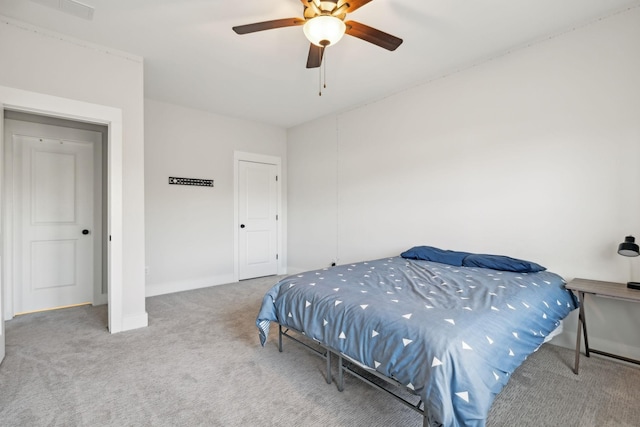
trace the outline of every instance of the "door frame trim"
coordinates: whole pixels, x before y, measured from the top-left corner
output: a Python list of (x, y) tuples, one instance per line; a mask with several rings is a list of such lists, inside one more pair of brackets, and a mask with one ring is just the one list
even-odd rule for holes
[(286, 265), (285, 246), (283, 242), (284, 238), (283, 234), (285, 217), (283, 210), (283, 194), (282, 190), (283, 184), (281, 157), (238, 151), (234, 151), (234, 174), (233, 178), (234, 198), (234, 211), (233, 230), (234, 252), (234, 282), (239, 281), (239, 237), (238, 233), (239, 227), (239, 162), (244, 161), (275, 165), (278, 178), (277, 185), (277, 212), (278, 216), (277, 227), (277, 248), (278, 254), (277, 271), (277, 275), (286, 274)]
[[(123, 215), (122, 188), (122, 153), (123, 137), (122, 114), (121, 109), (2, 86), (0, 86), (0, 146), (4, 147), (4, 111), (9, 110), (104, 125), (108, 127), (107, 192), (107, 233), (111, 238), (107, 247), (108, 266), (107, 270), (108, 282), (108, 328), (111, 333), (123, 331), (123, 247), (122, 243)], [(13, 304), (6, 300), (4, 291), (11, 283), (11, 268), (5, 255), (1, 261), (2, 274), (1, 281), (0, 303), (5, 310), (3, 321), (13, 318)], [(13, 249), (10, 230), (6, 221), (2, 221), (2, 246), (3, 254), (11, 254)], [(0, 180), (4, 181), (4, 148), (0, 153)], [(5, 203), (5, 195), (0, 185), (0, 196), (4, 218)]]

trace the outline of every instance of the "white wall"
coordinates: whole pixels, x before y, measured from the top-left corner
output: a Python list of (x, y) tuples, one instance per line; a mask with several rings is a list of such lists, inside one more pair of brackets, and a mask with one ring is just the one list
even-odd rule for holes
[(337, 232), (337, 206), (338, 141), (335, 135), (337, 117), (331, 116), (289, 130), (287, 136), (288, 179), (288, 206), (289, 218), (288, 222), (289, 264), (290, 273), (315, 268), (326, 267), (338, 261)]
[[(145, 156), (146, 252), (148, 271), (146, 292), (148, 296), (228, 283), (234, 280), (234, 151), (239, 151), (280, 157), (286, 171), (286, 131), (282, 128), (236, 119), (147, 99), (145, 103)], [(194, 178), (213, 179), (215, 188), (168, 185), (169, 176)], [(286, 227), (286, 211), (280, 216)], [(286, 176), (282, 187), (286, 190)], [(286, 264), (286, 252), (282, 261)]]
[(0, 16), (0, 85), (12, 88), (116, 108), (122, 110), (123, 154), (122, 177), (124, 184), (122, 196), (123, 210), (123, 265), (122, 326), (123, 330), (146, 326), (147, 320), (144, 297), (144, 188), (143, 65), (141, 60), (133, 56), (118, 53), (13, 21)]
[[(302, 125), (288, 131), (289, 191), (289, 272), (328, 266), (334, 258), (340, 263), (395, 255), (414, 245), (427, 244), (451, 249), (511, 255), (539, 262), (568, 279), (578, 277), (627, 282), (633, 265), (633, 279), (640, 280), (640, 260), (617, 256), (615, 247), (628, 234), (640, 235), (640, 14), (636, 8), (369, 105)], [(599, 300), (587, 306), (591, 345), (640, 359), (640, 311), (636, 305), (619, 301)], [(567, 331), (557, 342), (571, 347), (575, 339), (575, 313), (567, 323)]]

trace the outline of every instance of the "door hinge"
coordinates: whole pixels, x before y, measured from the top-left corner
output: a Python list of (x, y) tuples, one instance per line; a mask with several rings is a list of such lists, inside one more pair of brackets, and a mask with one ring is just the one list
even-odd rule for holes
[(278, 181), (278, 177), (276, 174), (276, 178), (275, 176), (276, 179), (276, 183)]
[(276, 255), (276, 260), (280, 259), (279, 258), (279, 256), (277, 253)]
[(278, 215), (276, 213), (276, 221), (280, 220), (279, 219)]

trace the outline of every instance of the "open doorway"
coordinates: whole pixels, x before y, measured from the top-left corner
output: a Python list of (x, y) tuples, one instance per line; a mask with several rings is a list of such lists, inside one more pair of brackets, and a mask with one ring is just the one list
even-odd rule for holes
[[(108, 236), (106, 247), (107, 266), (105, 274), (107, 282), (108, 318), (108, 328), (111, 333), (124, 331), (123, 306), (123, 248), (122, 244), (123, 224), (122, 171), (122, 146), (123, 142), (122, 109), (12, 88), (0, 86), (0, 128), (4, 127), (4, 114), (7, 110), (106, 126), (107, 131), (106, 188), (106, 231), (103, 235)], [(7, 289), (11, 287), (10, 263), (2, 256), (2, 292), (0, 292), (0, 317), (2, 322), (13, 317), (12, 305), (6, 297)], [(10, 232), (5, 221), (2, 222), (2, 241), (4, 254), (12, 253), (11, 242), (6, 237)], [(4, 130), (0, 129), (0, 138), (4, 146)], [(3, 334), (0, 340), (5, 341)], [(5, 187), (0, 184), (0, 190)], [(0, 199), (4, 199), (4, 192)], [(0, 177), (4, 176), (3, 170)]]
[(9, 311), (15, 315), (44, 310), (87, 304), (99, 305), (106, 304), (108, 299), (107, 258), (107, 216), (108, 208), (107, 191), (108, 127), (101, 125), (9, 110), (4, 111), (4, 219), (9, 232), (5, 238), (11, 251), (5, 254), (10, 286), (5, 286), (5, 297)]

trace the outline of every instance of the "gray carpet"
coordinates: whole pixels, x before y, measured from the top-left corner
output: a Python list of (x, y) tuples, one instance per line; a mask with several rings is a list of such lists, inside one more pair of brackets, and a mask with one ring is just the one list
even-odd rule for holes
[[(341, 393), (324, 381), (324, 360), (298, 345), (286, 341), (284, 354), (277, 351), (277, 334), (274, 329), (265, 348), (260, 348), (254, 322), (263, 295), (274, 282), (273, 277), (146, 299), (149, 328), (111, 335), (106, 330), (106, 307), (83, 307), (22, 316), (6, 323), (7, 357), (0, 367), (0, 426), (386, 426), (421, 426), (421, 416), (384, 394), (347, 375), (345, 391)], [(572, 373), (573, 351), (552, 345), (545, 345), (519, 368), (495, 402), (488, 419), (487, 426), (640, 426), (640, 369), (597, 357), (582, 358), (580, 376)]]

